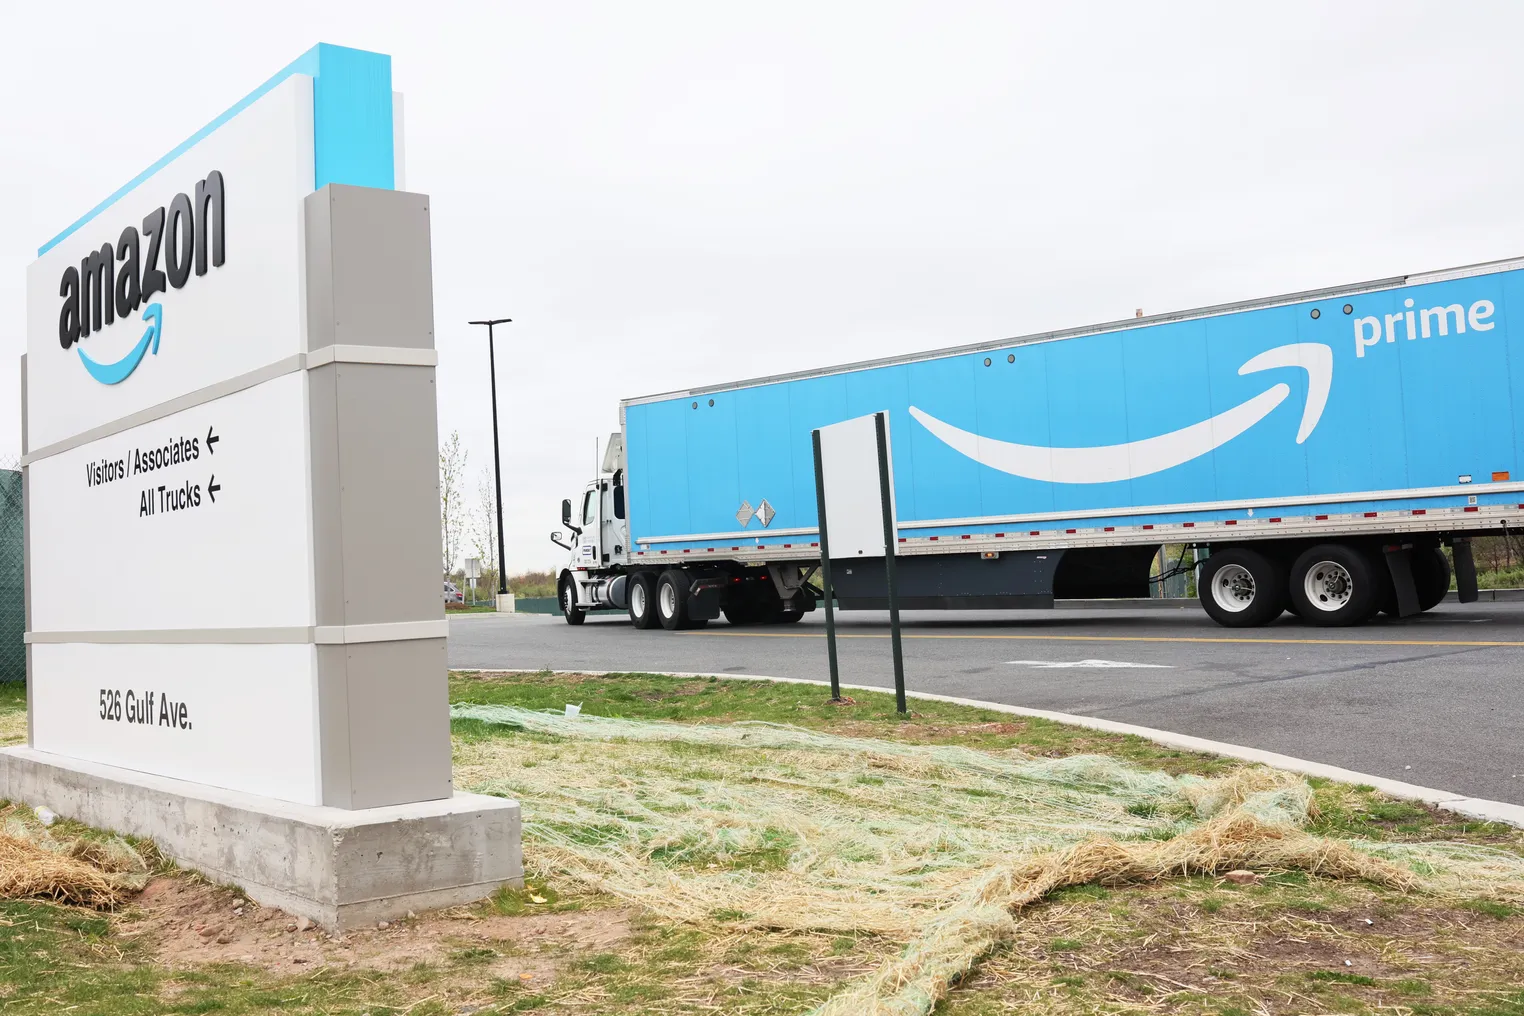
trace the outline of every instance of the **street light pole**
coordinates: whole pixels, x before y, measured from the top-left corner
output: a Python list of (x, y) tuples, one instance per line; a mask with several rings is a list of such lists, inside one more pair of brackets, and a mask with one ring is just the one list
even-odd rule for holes
[(498, 419), (495, 377), (495, 359), (493, 327), (497, 324), (511, 323), (511, 319), (500, 319), (469, 321), (473, 325), (486, 325), (489, 330), (489, 373), (491, 380), (491, 394), (494, 446), (494, 474), (496, 495), (498, 551), (498, 595), (507, 594), (504, 538)]

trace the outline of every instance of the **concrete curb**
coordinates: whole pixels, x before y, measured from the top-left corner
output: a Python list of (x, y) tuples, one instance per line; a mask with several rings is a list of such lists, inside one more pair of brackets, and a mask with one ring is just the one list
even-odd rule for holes
[[(1168, 747), (1238, 759), (1305, 775), (1330, 779), (1342, 783), (1370, 786), (1393, 798), (1421, 801), (1468, 819), (1496, 822), (1524, 828), (1524, 806), (1471, 797), (1463, 794), (1416, 785), (1263, 750), (1100, 718), (923, 692), (907, 691), (907, 698), (961, 705), (1030, 718), (1039, 718), (1078, 727), (1139, 737)], [(829, 687), (828, 681), (746, 674), (667, 672), (662, 676), (751, 680)], [(576, 670), (550, 670), (554, 674), (585, 674), (591, 676), (607, 676), (628, 671)], [(842, 689), (892, 694), (892, 689), (873, 686), (842, 684)], [(540, 668), (500, 667), (495, 670), (535, 673), (544, 671)]]

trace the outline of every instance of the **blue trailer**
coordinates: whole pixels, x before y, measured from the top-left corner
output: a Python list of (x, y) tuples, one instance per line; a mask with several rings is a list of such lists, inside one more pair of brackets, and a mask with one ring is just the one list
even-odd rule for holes
[[(687, 628), (723, 616), (735, 624), (786, 623), (815, 607), (819, 551), (811, 430), (881, 410), (889, 414), (898, 527), (897, 575), (902, 607), (911, 608), (1046, 608), (1056, 599), (1148, 596), (1156, 552), (1165, 544), (1195, 547), (1201, 603), (1217, 622), (1234, 627), (1265, 624), (1289, 610), (1313, 625), (1359, 624), (1381, 611), (1404, 617), (1436, 605), (1456, 578), (1462, 601), (1476, 598), (1468, 538), (1524, 524), (1524, 264), (1523, 258), (625, 400), (599, 475), (576, 503), (562, 502), (570, 559), (560, 578), (563, 613), (576, 624), (588, 609), (625, 608), (637, 627)], [(833, 576), (843, 609), (880, 607), (885, 603), (883, 562), (856, 561)]]

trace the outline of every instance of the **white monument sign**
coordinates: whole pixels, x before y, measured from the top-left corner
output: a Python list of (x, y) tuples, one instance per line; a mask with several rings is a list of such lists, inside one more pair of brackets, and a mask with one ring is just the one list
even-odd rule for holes
[[(27, 524), (29, 745), (0, 754), (0, 796), (45, 803), (60, 814), (154, 838), (173, 856), (334, 926), (483, 894), (520, 876), (517, 804), (452, 791), (443, 616), (437, 554), (439, 527), (429, 198), (401, 190), (400, 98), (391, 91), (388, 56), (319, 45), (44, 245), (28, 270), (27, 354), (23, 362), (23, 460)], [(344, 840), (387, 845), (391, 883), (344, 853)], [(164, 806), (206, 813), (238, 847), (210, 842), (211, 832), (164, 821)], [(395, 866), (413, 852), (418, 862), (400, 879)]]

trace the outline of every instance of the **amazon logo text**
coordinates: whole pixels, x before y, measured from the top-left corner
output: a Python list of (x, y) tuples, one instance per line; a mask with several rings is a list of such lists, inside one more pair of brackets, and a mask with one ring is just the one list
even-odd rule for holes
[(1406, 298), (1403, 312), (1384, 315), (1384, 321), (1374, 316), (1357, 317), (1353, 322), (1356, 357), (1364, 358), (1366, 349), (1381, 342), (1383, 335), (1387, 343), (1395, 343), (1400, 329), (1405, 340), (1428, 338), (1432, 335), (1448, 336), (1452, 329), (1457, 335), (1466, 333), (1468, 322), (1471, 330), (1480, 332), (1493, 330), (1496, 323), (1490, 320), (1496, 309), (1490, 300), (1478, 300), (1467, 308), (1457, 304), (1415, 310), (1415, 300)]
[[(152, 296), (185, 286), (192, 273), (201, 276), (225, 263), (225, 186), (222, 173), (214, 170), (194, 186), (194, 200), (184, 192), (177, 194), (167, 208), (159, 207), (143, 218), (140, 229), (129, 224), (114, 243), (106, 242), (84, 258), (77, 269), (72, 265), (64, 271), (58, 288), (63, 301), (58, 320), (58, 338), (63, 349), (112, 324), (117, 317), (126, 318), (144, 304), (151, 304)], [(162, 249), (163, 269), (159, 268)]]

